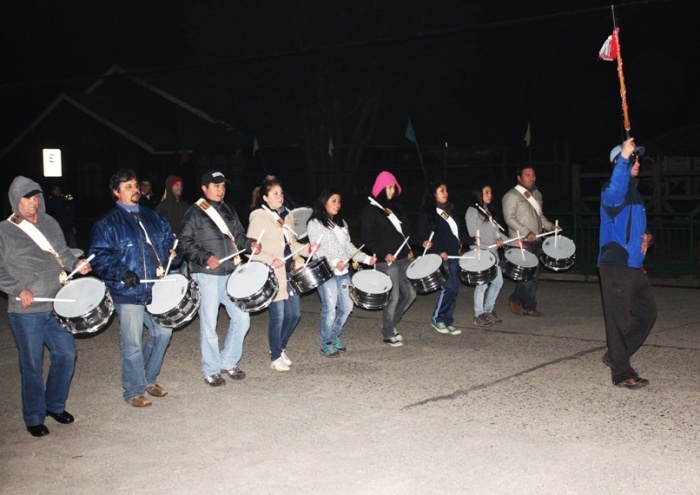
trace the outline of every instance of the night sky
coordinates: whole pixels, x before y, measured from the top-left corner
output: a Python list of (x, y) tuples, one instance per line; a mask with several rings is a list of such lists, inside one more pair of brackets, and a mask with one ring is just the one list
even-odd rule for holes
[[(569, 141), (574, 157), (583, 160), (604, 153), (622, 137), (619, 89), (615, 63), (596, 61), (598, 51), (614, 25), (609, 4), (601, 2), (555, 1), (526, 2), (447, 0), (417, 1), (303, 1), (287, 7), (271, 1), (250, 2), (169, 0), (112, 2), (17, 2), (3, 7), (0, 140), (3, 149), (62, 91), (84, 90), (114, 63), (162, 68), (199, 77), (229, 77), (233, 67), (243, 80), (254, 81), (259, 68), (281, 75), (257, 81), (255, 98), (263, 108), (280, 109), (271, 123), (241, 106), (241, 130), (255, 134), (267, 125), (279, 125), (279, 136), (294, 125), (293, 93), (309, 83), (309, 66), (323, 62), (324, 76), (344, 81), (333, 87), (348, 92), (366, 83), (363, 62), (371, 58), (380, 64), (381, 119), (372, 143), (401, 144), (408, 116), (412, 118), (418, 139), (426, 146), (448, 143), (463, 146), (499, 144), (522, 146), (526, 125), (531, 122), (533, 145)], [(640, 142), (697, 122), (700, 98), (695, 55), (700, 46), (692, 1), (634, 1), (617, 4), (615, 12), (621, 29), (621, 41), (633, 134)]]

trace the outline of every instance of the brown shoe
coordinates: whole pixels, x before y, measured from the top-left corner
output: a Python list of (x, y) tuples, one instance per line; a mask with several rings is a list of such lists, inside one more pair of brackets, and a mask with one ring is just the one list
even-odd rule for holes
[(146, 407), (152, 405), (152, 402), (144, 396), (142, 394), (141, 396), (137, 396), (133, 397), (127, 401), (129, 404), (135, 407), (140, 407), (138, 408)]
[(146, 390), (151, 396), (158, 397), (163, 397), (167, 395), (168, 393), (167, 389), (159, 384), (156, 383), (147, 387)]
[(536, 317), (541, 317), (542, 315), (543, 314), (536, 309), (524, 309), (523, 307), (522, 312), (523, 316), (524, 315)]
[(621, 382), (615, 384), (616, 386), (629, 389), (639, 389), (649, 385), (649, 380), (636, 376), (635, 377), (629, 378)]
[(523, 315), (523, 309), (521, 303), (514, 301), (509, 301), (509, 307), (511, 312), (517, 315)]

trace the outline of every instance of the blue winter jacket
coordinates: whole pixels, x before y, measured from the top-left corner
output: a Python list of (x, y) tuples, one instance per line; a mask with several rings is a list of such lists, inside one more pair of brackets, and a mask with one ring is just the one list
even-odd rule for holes
[(167, 266), (169, 251), (175, 242), (175, 237), (166, 219), (150, 208), (140, 207), (138, 217), (148, 233), (153, 248), (146, 241), (145, 234), (133, 214), (116, 205), (92, 227), (90, 253), (96, 256), (91, 262), (92, 269), (105, 283), (115, 303), (130, 304), (147, 304), (151, 302), (153, 284), (147, 283), (128, 288), (122, 283), (121, 279), (127, 271), (133, 271), (141, 279), (155, 279), (158, 262), (154, 254), (154, 248), (164, 268)]
[(600, 218), (601, 216), (598, 266), (605, 265), (618, 265), (639, 268), (643, 266), (645, 256), (641, 250), (642, 237), (646, 230), (646, 215), (643, 199), (637, 188), (639, 179), (630, 175), (632, 165), (627, 158), (620, 156), (614, 167), (611, 178), (603, 187), (601, 197)]

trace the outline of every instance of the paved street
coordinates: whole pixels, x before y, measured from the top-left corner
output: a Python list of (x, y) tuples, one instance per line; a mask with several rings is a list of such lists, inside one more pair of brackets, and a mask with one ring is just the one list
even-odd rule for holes
[[(379, 331), (380, 313), (355, 308), (343, 335), (349, 350), (338, 359), (324, 358), (318, 350), (318, 297), (314, 292), (302, 299), (302, 319), (287, 349), (294, 363), (290, 373), (270, 371), (266, 336), (267, 312), (254, 316), (241, 365), (248, 378), (211, 389), (202, 380), (199, 363), (198, 320), (174, 334), (159, 381), (171, 392), (142, 411), (122, 401), (116, 320), (102, 334), (78, 340), (78, 363), (67, 408), (77, 419), (68, 427), (46, 419), (51, 434), (43, 439), (29, 436), (22, 421), (17, 354), (6, 317), (6, 300), (0, 300), (0, 414), (0, 492), (10, 494), (323, 494), (654, 494), (700, 494), (700, 380), (700, 314), (697, 289), (654, 287), (660, 315), (651, 335), (632, 362), (651, 385), (636, 392), (611, 386), (609, 371), (600, 361), (605, 345), (599, 286), (593, 283), (541, 281), (538, 298), (542, 319), (509, 314), (506, 302), (513, 283), (507, 280), (496, 307), (504, 323), (484, 329), (471, 326), (473, 288), (462, 286), (456, 317), (461, 336), (441, 335), (430, 328), (429, 319), (437, 294), (419, 296), (399, 327), (407, 342), (401, 349), (383, 346)], [(222, 310), (220, 330), (228, 323)]]

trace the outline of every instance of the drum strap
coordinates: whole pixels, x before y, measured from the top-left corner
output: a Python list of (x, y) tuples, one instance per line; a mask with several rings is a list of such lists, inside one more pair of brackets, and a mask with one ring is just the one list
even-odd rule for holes
[(401, 226), (401, 222), (392, 211), (387, 208), (383, 207), (382, 205), (372, 198), (368, 197), (370, 203), (378, 208), (384, 212), (395, 228), (400, 234), (404, 235)]
[(285, 222), (277, 212), (270, 209), (265, 205), (262, 205), (262, 208), (269, 213), (274, 220), (275, 220), (282, 230), (283, 235), (287, 243), (290, 244), (292, 240), (289, 237), (288, 232), (284, 230), (286, 229), (293, 234), (296, 239), (298, 236), (291, 227), (286, 224)]
[(145, 227), (139, 218), (138, 214), (134, 214), (135, 217), (139, 225), (143, 231), (145, 236), (146, 242), (150, 245), (152, 250), (155, 257), (158, 262), (158, 266), (156, 270), (156, 274), (157, 278), (161, 278), (165, 275), (165, 270), (156, 250), (151, 240)]
[(459, 240), (459, 234), (458, 227), (454, 219), (444, 210), (436, 207), (437, 212), (448, 224), (454, 236)]
[(7, 219), (13, 224), (25, 232), (38, 246), (42, 250), (51, 254), (61, 269), (61, 273), (59, 276), (59, 280), (62, 285), (67, 281), (67, 273), (60, 257), (51, 245), (42, 232), (37, 229), (34, 225), (17, 214), (13, 214)]
[(539, 217), (541, 217), (543, 213), (541, 207), (534, 197), (533, 194), (524, 187), (520, 185), (514, 187), (525, 197), (536, 212)]
[[(204, 211), (224, 235), (228, 237), (232, 243), (234, 251), (238, 251), (234, 238), (221, 216), (204, 198), (200, 198), (195, 204), (200, 207), (201, 210)], [(240, 265), (241, 261), (240, 256), (236, 256), (234, 259), (234, 265)]]

